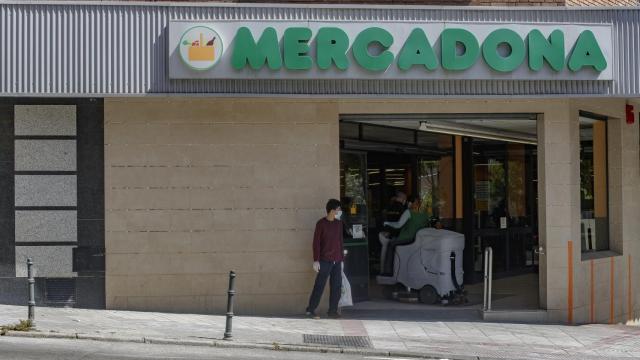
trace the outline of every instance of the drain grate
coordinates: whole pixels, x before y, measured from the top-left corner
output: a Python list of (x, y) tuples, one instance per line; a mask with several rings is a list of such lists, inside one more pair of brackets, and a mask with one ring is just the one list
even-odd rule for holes
[(371, 348), (372, 346), (370, 339), (366, 336), (339, 336), (319, 335), (303, 334), (303, 342), (309, 344), (316, 344), (334, 346), (348, 347), (367, 348)]

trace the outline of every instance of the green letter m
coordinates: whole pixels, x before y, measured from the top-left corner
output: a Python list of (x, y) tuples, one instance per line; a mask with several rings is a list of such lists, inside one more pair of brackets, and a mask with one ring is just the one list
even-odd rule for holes
[(246, 27), (242, 27), (237, 30), (234, 42), (234, 50), (232, 56), (232, 66), (239, 70), (246, 66), (247, 61), (253, 70), (258, 70), (262, 68), (266, 62), (271, 70), (276, 70), (280, 69), (282, 65), (282, 61), (277, 34), (274, 28), (270, 27), (266, 28), (257, 43), (255, 41), (250, 30)]

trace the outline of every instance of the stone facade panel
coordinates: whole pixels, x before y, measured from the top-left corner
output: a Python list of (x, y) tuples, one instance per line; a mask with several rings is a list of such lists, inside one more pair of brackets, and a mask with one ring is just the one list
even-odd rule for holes
[[(336, 106), (324, 102), (241, 100), (232, 101), (201, 99), (133, 100), (130, 113), (121, 109), (129, 107), (130, 101), (115, 99), (106, 103), (106, 122), (105, 171), (110, 197), (107, 204), (107, 273), (114, 276), (107, 283), (107, 303), (109, 307), (145, 308), (157, 310), (181, 311), (218, 309), (223, 305), (214, 296), (224, 296), (227, 272), (233, 270), (244, 276), (238, 283), (239, 289), (254, 296), (237, 304), (243, 312), (282, 312), (288, 309), (265, 298), (306, 298), (308, 289), (299, 285), (312, 283), (310, 244), (315, 223), (323, 215), (326, 198), (338, 196), (336, 176), (338, 172), (337, 119)], [(139, 276), (123, 289), (119, 275), (135, 273)], [(174, 109), (190, 108), (184, 115)]]

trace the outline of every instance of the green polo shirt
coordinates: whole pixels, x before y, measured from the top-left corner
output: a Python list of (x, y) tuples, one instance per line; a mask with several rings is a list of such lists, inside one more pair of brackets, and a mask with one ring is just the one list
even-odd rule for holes
[(424, 212), (410, 210), (410, 217), (408, 221), (402, 227), (398, 236), (398, 240), (402, 241), (409, 240), (413, 240), (419, 230), (428, 226), (429, 220), (429, 216)]

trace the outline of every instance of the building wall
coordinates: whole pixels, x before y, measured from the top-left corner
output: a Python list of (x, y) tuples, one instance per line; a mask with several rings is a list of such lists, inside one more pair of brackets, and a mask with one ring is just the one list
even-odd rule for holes
[(637, 6), (640, 4), (638, 0), (566, 0), (566, 6)]
[[(313, 278), (310, 246), (314, 222), (322, 216), (325, 199), (339, 196), (338, 118), (340, 114), (379, 113), (471, 113), (521, 112), (541, 114), (539, 130), (539, 195), (540, 239), (546, 250), (540, 261), (540, 299), (551, 321), (583, 323), (590, 322), (591, 302), (595, 309), (594, 322), (622, 321), (640, 315), (640, 286), (628, 287), (629, 279), (640, 279), (640, 249), (637, 216), (639, 211), (638, 126), (621, 122), (625, 101), (589, 99), (584, 101), (560, 100), (401, 100), (246, 98), (178, 98), (105, 99), (105, 129), (107, 304), (109, 308), (223, 313), (228, 270), (238, 271), (238, 313), (295, 314), (303, 310)], [(612, 230), (612, 242), (622, 244), (622, 253), (595, 260), (594, 297), (591, 301), (590, 259), (583, 261), (580, 251), (579, 204), (578, 110), (610, 116), (610, 182)], [(568, 241), (572, 240), (572, 286), (569, 280)], [(611, 285), (613, 279), (614, 316), (610, 320)], [(571, 291), (574, 311), (569, 311)]]
[(104, 308), (104, 227), (103, 126), (102, 101), (98, 99), (62, 99), (4, 98), (0, 104), (0, 303), (23, 304), (27, 301), (27, 258), (33, 259), (37, 304), (44, 305)]
[(226, 290), (229, 270), (237, 271), (237, 308), (242, 313), (298, 313), (304, 309), (312, 280), (310, 242), (315, 222), (323, 216), (326, 199), (339, 194), (338, 167), (338, 124), (336, 103), (324, 102), (248, 99), (173, 98), (169, 99), (105, 99), (106, 238), (107, 242), (107, 307), (118, 309), (163, 310), (185, 312), (222, 312), (226, 305)]
[[(639, 135), (638, 120), (633, 124), (627, 124), (625, 117), (625, 102), (620, 100), (607, 100), (603, 101), (573, 101), (570, 105), (571, 119), (576, 119), (579, 110), (609, 116), (607, 123), (609, 219), (611, 252), (603, 256), (581, 256), (577, 245), (573, 255), (576, 263), (574, 318), (576, 323), (622, 323), (640, 319), (640, 288), (638, 280), (640, 275), (640, 221), (638, 221), (640, 212), (640, 176)], [(579, 224), (573, 224), (573, 230), (579, 238), (580, 233)], [(572, 204), (579, 214), (579, 197), (576, 204)], [(573, 133), (576, 142), (579, 135)]]
[[(467, 113), (486, 113), (515, 112), (540, 113), (538, 134), (539, 178), (539, 214), (540, 242), (545, 251), (540, 257), (540, 282), (539, 293), (541, 306), (547, 310), (547, 321), (581, 323), (618, 323), (640, 318), (640, 287), (637, 280), (640, 276), (640, 223), (638, 219), (640, 200), (640, 158), (638, 121), (631, 125), (625, 123), (624, 111), (626, 102), (620, 99), (548, 100), (491, 100), (444, 101), (430, 100), (426, 102), (396, 101), (363, 102), (358, 100), (340, 102), (340, 113), (430, 113), (454, 112)], [(580, 110), (609, 117), (608, 123), (609, 149), (609, 215), (611, 227), (611, 252), (600, 254), (594, 261), (593, 298), (591, 294), (591, 260), (582, 257), (580, 248), (579, 149), (579, 135), (578, 118)], [(569, 280), (569, 240), (572, 244), (572, 287)], [(570, 292), (572, 301), (570, 310)]]
[[(524, 96), (554, 98), (558, 96), (602, 96), (635, 97), (640, 93), (640, 73), (634, 65), (640, 62), (639, 42), (635, 40), (640, 30), (640, 9), (585, 9), (573, 8), (553, 9), (533, 7), (472, 9), (464, 6), (453, 8), (434, 7), (368, 6), (352, 8), (337, 6), (285, 6), (230, 4), (198, 6), (149, 3), (145, 6), (98, 2), (89, 6), (63, 1), (58, 4), (43, 2), (0, 3), (0, 23), (4, 24), (2, 46), (5, 51), (0, 63), (0, 93), (4, 96), (92, 96), (96, 97), (156, 94), (252, 94), (259, 96), (267, 94), (315, 95), (339, 97), (344, 96), (384, 96), (449, 97)], [(168, 25), (171, 20), (251, 21), (325, 21), (344, 22), (365, 21), (375, 23), (397, 22), (402, 23), (498, 23), (511, 24), (535, 22), (541, 24), (612, 24), (612, 47), (616, 52), (609, 66), (613, 69), (613, 81), (583, 80), (518, 80), (502, 76), (489, 80), (448, 79), (444, 80), (422, 79), (373, 81), (364, 79), (257, 79), (213, 81), (192, 79), (170, 79), (168, 74), (169, 56)]]
[(351, 4), (374, 4), (397, 5), (434, 5), (457, 6), (565, 6), (565, 0), (447, 0), (359, 0), (345, 0), (341, 1), (335, 0), (322, 0), (318, 1), (308, 0), (293, 0), (277, 1), (255, 0), (248, 1), (240, 0), (229, 0), (224, 2), (251, 3), (285, 3), (308, 4), (328, 4), (332, 3)]
[[(638, 0), (341, 0), (282, 0), (278, 1), (258, 0), (165, 0), (175, 2), (220, 2), (243, 3), (285, 3), (308, 4), (329, 4), (333, 3), (362, 4), (412, 5), (435, 5), (458, 6), (638, 6)], [(150, 0), (150, 2), (156, 2), (164, 0)]]
[(148, 0), (152, 2), (170, 1), (175, 2), (220, 2), (243, 3), (285, 3), (308, 4), (329, 4), (333, 3), (362, 4), (410, 5), (434, 5), (457, 6), (638, 6), (638, 0), (341, 0), (282, 0), (278, 1), (256, 0), (154, 0)]

